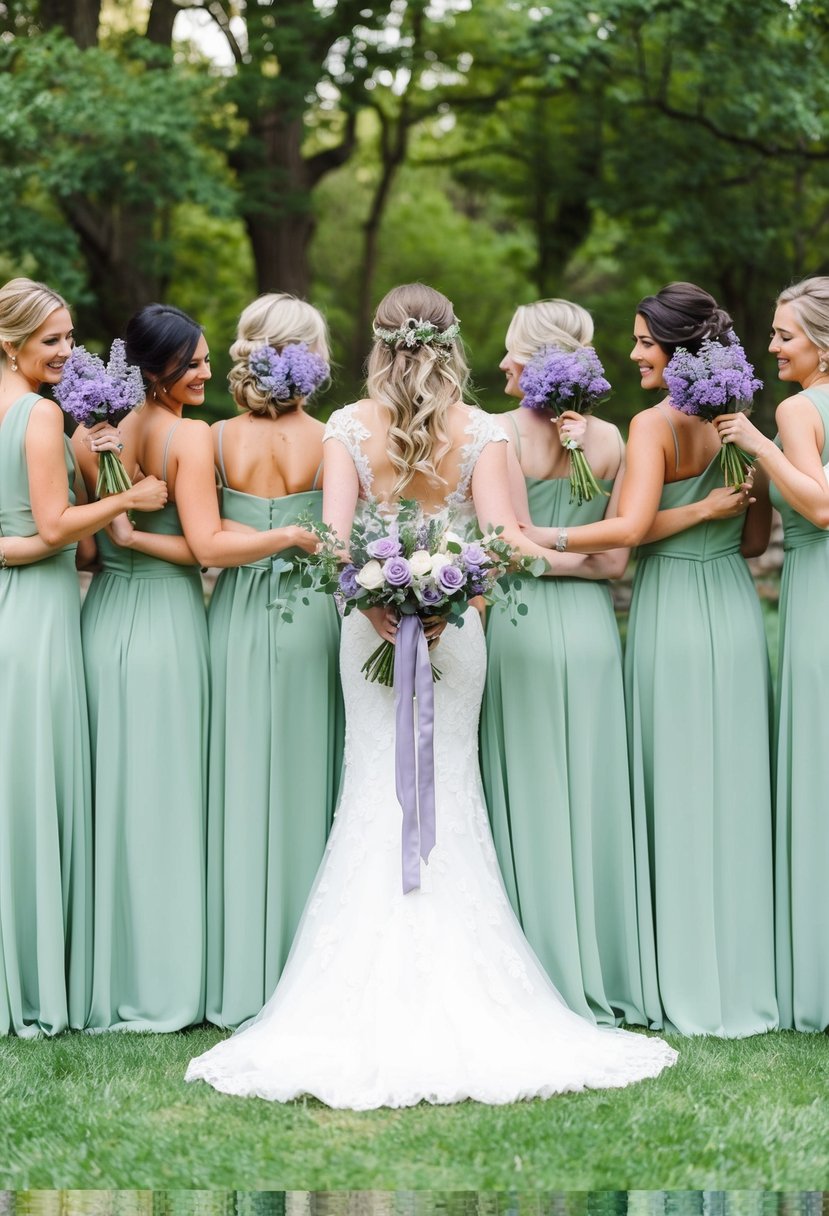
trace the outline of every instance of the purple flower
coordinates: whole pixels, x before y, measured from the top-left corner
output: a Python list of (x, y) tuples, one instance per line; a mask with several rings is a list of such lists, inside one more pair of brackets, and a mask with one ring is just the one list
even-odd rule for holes
[(366, 546), (366, 551), (369, 556), (382, 562), (386, 561), (401, 554), (401, 546), (396, 536), (389, 535), (370, 542)]
[(448, 594), (452, 594), (463, 586), (465, 579), (464, 572), (454, 565), (448, 564), (439, 569), (436, 577), (439, 588)]
[(309, 397), (330, 375), (330, 367), (322, 357), (310, 351), (306, 343), (284, 345), (281, 353), (268, 344), (253, 350), (248, 357), (248, 366), (259, 390), (278, 402), (289, 402)]
[(444, 598), (444, 594), (436, 585), (432, 579), (421, 584), (417, 589), (416, 594), (421, 603), (426, 607), (433, 607), (440, 604)]
[(387, 583), (393, 587), (401, 587), (408, 586), (412, 580), (411, 570), (405, 558), (395, 556), (388, 559), (383, 566), (383, 574)]
[(338, 580), (341, 593), (348, 599), (356, 597), (360, 593), (361, 589), (356, 579), (358, 569), (354, 564), (349, 564), (341, 572)]
[(471, 543), (464, 546), (461, 555), (462, 560), (467, 570), (473, 569), (478, 570), (482, 567), (488, 564), (488, 556), (485, 550), (478, 543)]
[(682, 347), (678, 347), (664, 371), (665, 382), (669, 390), (671, 406), (684, 413), (699, 416), (708, 421), (724, 413), (745, 408), (763, 384), (754, 375), (754, 370), (736, 336), (730, 331), (728, 345), (706, 338), (695, 356)]
[(79, 423), (89, 427), (103, 420), (115, 424), (145, 399), (145, 390), (140, 371), (126, 363), (123, 340), (117, 339), (112, 344), (109, 362), (106, 367), (101, 359), (81, 346), (75, 348), (66, 362), (60, 382), (54, 387), (54, 394), (63, 411)]
[(551, 409), (557, 414), (569, 409), (588, 414), (610, 391), (610, 383), (605, 379), (603, 368), (594, 349), (588, 346), (580, 347), (573, 351), (566, 351), (553, 346), (544, 348), (526, 364), (519, 379), (519, 385), (524, 395), (521, 404), (532, 409)]

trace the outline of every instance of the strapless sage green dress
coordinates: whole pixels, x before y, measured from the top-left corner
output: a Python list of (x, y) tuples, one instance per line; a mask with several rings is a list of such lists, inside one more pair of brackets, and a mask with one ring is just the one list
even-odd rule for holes
[[(208, 833), (208, 928), (207, 1019), (221, 1026), (235, 1026), (256, 1014), (272, 993), (281, 974), (326, 843), (337, 796), (342, 758), (344, 719), (338, 668), (339, 620), (330, 596), (310, 592), (308, 605), (296, 598), (292, 622), (283, 621), (267, 605), (296, 586), (298, 576), (292, 571), (276, 572), (271, 557), (220, 573), (208, 611), (212, 693)], [(262, 531), (292, 524), (303, 514), (320, 519), (322, 493), (316, 490), (270, 499), (222, 488), (222, 516)], [(290, 561), (292, 550), (278, 556)]]
[[(502, 610), (490, 610), (487, 629), (488, 669), (482, 707), (481, 761), (486, 800), (505, 886), (525, 934), (570, 1009), (601, 1024), (613, 1025), (621, 1019), (638, 1025), (660, 1018), (654, 970), (646, 986), (640, 965), (621, 650), (608, 584), (575, 578), (546, 577), (527, 581), (520, 592), (529, 609), (516, 628)], [(531, 516), (538, 526), (573, 526), (603, 518), (608, 500), (604, 493), (579, 506), (569, 504), (569, 479), (526, 479)], [(650, 934), (649, 906), (641, 909)], [(608, 494), (613, 482), (599, 482)]]
[[(80, 601), (73, 544), (35, 564), (0, 570), (0, 737), (3, 743), (0, 764), (0, 1034), (14, 1033), (24, 1038), (84, 1026), (89, 1008), (92, 957), (91, 778), (79, 616)], [(12, 404), (0, 426), (0, 546), (3, 536), (29, 536), (37, 533), (31, 509), (25, 447), (26, 430), (37, 396), (29, 393)], [(74, 503), (75, 468), (68, 440), (64, 449), (70, 504)]]
[[(829, 785), (829, 749), (827, 745), (826, 712), (829, 678), (829, 530), (818, 528), (790, 507), (772, 483), (771, 500), (782, 516), (784, 528), (784, 560), (780, 592), (780, 634), (776, 709), (776, 935), (778, 992), (781, 1026), (806, 1031), (822, 1031), (829, 1027), (829, 912), (827, 908), (827, 875), (829, 871), (829, 818), (826, 807)], [(821, 462), (829, 463), (829, 391), (817, 388), (806, 391), (820, 415), (825, 431)]]
[[(747, 565), (740, 552), (743, 517), (700, 524), (667, 539), (639, 547), (624, 662), (639, 892), (652, 900), (657, 974), (666, 1022), (683, 1033), (741, 1037), (773, 1029), (778, 1022), (774, 980), (769, 664), (760, 606)], [(718, 454), (703, 473), (664, 486), (659, 509), (668, 509), (699, 501), (723, 481)]]
[[(199, 568), (179, 565), (118, 547), (103, 532), (97, 537), (103, 568), (92, 580), (83, 608), (82, 624), (93, 755), (95, 836), (95, 936), (91, 1027), (170, 1032), (203, 1020), (205, 973), (205, 836), (208, 711), (207, 625)], [(140, 515), (140, 529), (166, 535), (182, 534), (175, 504), (161, 510)]]

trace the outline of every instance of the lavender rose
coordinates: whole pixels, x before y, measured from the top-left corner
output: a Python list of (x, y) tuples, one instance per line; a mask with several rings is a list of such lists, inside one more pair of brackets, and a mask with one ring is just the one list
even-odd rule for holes
[(342, 594), (347, 598), (353, 598), (357, 596), (360, 590), (360, 586), (357, 580), (357, 575), (358, 571), (356, 565), (350, 564), (343, 569), (339, 577), (339, 588)]
[(395, 556), (388, 559), (383, 566), (383, 574), (387, 583), (393, 587), (401, 587), (408, 586), (412, 580), (411, 570), (405, 558)]
[(396, 537), (390, 536), (382, 537), (369, 543), (366, 547), (366, 551), (370, 557), (378, 560), (384, 562), (401, 554), (401, 546)]
[(453, 565), (445, 565), (437, 572), (437, 584), (446, 594), (451, 594), (460, 589), (463, 585), (465, 581), (465, 575), (459, 568)]
[(421, 584), (416, 590), (417, 597), (425, 607), (434, 607), (441, 603), (444, 597), (443, 594), (433, 581), (429, 580)]
[(463, 562), (467, 569), (473, 568), (477, 571), (488, 563), (488, 555), (481, 545), (475, 543), (471, 543), (464, 546), (461, 556)]

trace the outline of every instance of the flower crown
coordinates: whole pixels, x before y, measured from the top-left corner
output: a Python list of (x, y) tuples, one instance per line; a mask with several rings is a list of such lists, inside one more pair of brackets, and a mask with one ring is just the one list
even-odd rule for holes
[(401, 342), (410, 349), (424, 345), (450, 346), (458, 336), (460, 331), (460, 323), (456, 321), (442, 331), (433, 323), (420, 318), (409, 317), (399, 329), (391, 330), (375, 325), (373, 329), (374, 336), (390, 346), (394, 346)]
[(270, 344), (258, 347), (249, 354), (247, 362), (257, 388), (276, 402), (285, 403), (309, 397), (330, 375), (329, 365), (322, 357), (310, 351), (306, 343), (287, 344), (279, 354)]

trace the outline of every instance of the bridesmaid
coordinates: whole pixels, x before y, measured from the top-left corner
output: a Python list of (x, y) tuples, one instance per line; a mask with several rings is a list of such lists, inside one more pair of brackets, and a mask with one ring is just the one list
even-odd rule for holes
[(786, 289), (778, 298), (769, 350), (777, 357), (779, 379), (804, 390), (784, 400), (775, 411), (780, 436), (773, 444), (741, 414), (725, 417), (717, 424), (721, 437), (739, 443), (771, 478), (771, 499), (783, 516), (785, 552), (780, 595), (780, 642), (776, 715), (776, 776), (775, 857), (777, 982), (781, 1025), (805, 1031), (824, 1031), (829, 1025), (829, 923), (825, 912), (829, 830), (824, 807), (829, 780), (829, 757), (826, 750), (825, 707), (829, 676), (829, 642), (826, 627), (826, 609), (829, 598), (829, 493), (826, 466), (829, 461), (829, 277), (813, 277)]
[[(208, 833), (207, 1019), (221, 1026), (235, 1026), (257, 1013), (277, 984), (326, 842), (338, 786), (342, 749), (342, 709), (338, 670), (339, 623), (331, 597), (314, 595), (307, 606), (297, 597), (290, 624), (267, 607), (271, 600), (298, 592), (297, 575), (266, 557), (220, 574), (208, 611), (212, 692)], [(308, 303), (282, 293), (261, 296), (242, 312), (231, 354), (235, 362), (228, 379), (240, 415), (212, 427), (224, 520), (258, 532), (293, 524), (300, 515), (320, 520), (323, 425), (305, 413), (306, 398), (296, 389), (275, 392), (256, 369), (256, 353), (278, 353), (302, 343), (319, 358), (318, 374), (327, 377), (328, 335), (322, 315)], [(312, 738), (314, 761), (310, 764), (308, 748)]]
[(89, 504), (77, 505), (75, 468), (58, 405), (38, 395), (41, 384), (58, 384), (73, 344), (73, 324), (64, 300), (44, 285), (20, 277), (0, 288), (0, 668), (3, 678), (0, 724), (4, 761), (0, 768), (0, 1033), (30, 1037), (84, 1026), (90, 1002), (92, 910), (89, 745), (79, 623), (80, 603), (75, 565), (75, 545), (125, 510), (156, 510), (166, 499), (166, 486), (153, 478), (105, 502)]
[[(481, 743), (482, 773), (496, 847), (507, 890), (527, 938), (571, 1010), (602, 1024), (641, 1023), (660, 1018), (655, 972), (649, 978), (650, 1009), (646, 1004), (640, 967), (621, 652), (610, 592), (604, 579), (623, 574), (629, 551), (622, 549), (592, 557), (570, 555), (569, 576), (534, 580), (521, 590), (530, 612), (517, 630), (502, 613), (493, 612), (487, 625), (488, 670), (482, 710)], [(579, 506), (569, 504), (568, 453), (561, 443), (574, 424), (583, 429), (584, 421), (571, 413), (557, 424), (552, 411), (521, 408), (503, 416), (507, 438), (522, 471), (517, 512), (539, 525), (589, 523), (615, 510), (609, 496), (623, 469), (624, 449), (617, 427), (596, 417), (587, 417), (583, 448), (604, 492)], [(543, 300), (517, 309), (506, 336), (507, 354), (500, 366), (507, 374), (506, 394), (522, 399), (519, 378), (525, 364), (545, 346), (572, 351), (591, 342), (594, 324), (586, 310), (565, 300)], [(545, 756), (544, 769), (527, 762), (527, 756)]]
[[(744, 557), (764, 551), (768, 539), (770, 511), (762, 473), (755, 478), (754, 491), (723, 488), (716, 428), (675, 410), (667, 397), (632, 419), (618, 518), (546, 533), (562, 549), (590, 552), (640, 543), (628, 633), (625, 674), (638, 887), (643, 898), (652, 900), (656, 943), (642, 942), (645, 968), (650, 967), (654, 948), (661, 1000), (667, 1022), (683, 1033), (739, 1037), (775, 1028), (778, 1019), (774, 980), (769, 749), (769, 671), (760, 606)], [(691, 283), (674, 283), (642, 301), (637, 310), (632, 358), (638, 364), (644, 389), (665, 389), (664, 371), (677, 345), (696, 353), (705, 337), (725, 341), (732, 321), (709, 294)]]
[[(249, 538), (222, 531), (214, 480), (211, 436), (207, 423), (183, 418), (183, 409), (203, 406), (205, 384), (210, 378), (209, 352), (200, 325), (176, 308), (152, 303), (131, 318), (125, 332), (127, 359), (142, 370), (148, 400), (121, 423), (125, 464), (132, 476), (156, 473), (169, 483), (171, 502), (147, 530), (135, 531), (125, 518), (115, 524), (116, 545), (105, 533), (99, 539), (103, 570), (93, 580), (82, 614), (94, 768), (96, 885), (94, 978), (91, 1027), (171, 1032), (203, 1019), (205, 994), (205, 834), (208, 727), (208, 662), (206, 617), (198, 564), (231, 564), (263, 556), (287, 544), (284, 529)], [(78, 431), (76, 449), (90, 487), (98, 471)]]

